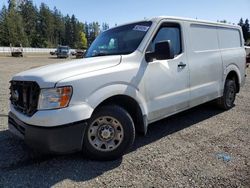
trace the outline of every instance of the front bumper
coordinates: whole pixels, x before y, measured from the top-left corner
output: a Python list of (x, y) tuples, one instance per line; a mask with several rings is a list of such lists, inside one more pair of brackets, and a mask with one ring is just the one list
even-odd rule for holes
[(60, 58), (68, 58), (69, 56), (69, 54), (65, 54), (64, 53), (60, 54), (57, 54), (57, 57)]
[(44, 153), (55, 153), (59, 154), (66, 153), (70, 153), (82, 150), (83, 137), (85, 129), (87, 123), (84, 121), (67, 124), (54, 127), (40, 127), (26, 124), (19, 119), (11, 112), (9, 114), (8, 121), (9, 131), (20, 138), (24, 140), (27, 145), (34, 149)]
[(84, 103), (80, 105), (72, 105), (65, 108), (53, 110), (40, 110), (35, 113), (32, 117), (29, 117), (16, 110), (13, 105), (10, 105), (10, 111), (14, 113), (18, 119), (27, 124), (30, 125), (45, 127), (55, 127), (60, 125), (71, 124), (72, 122), (76, 122), (89, 119), (90, 118), (93, 111), (93, 107), (92, 109), (88, 104)]

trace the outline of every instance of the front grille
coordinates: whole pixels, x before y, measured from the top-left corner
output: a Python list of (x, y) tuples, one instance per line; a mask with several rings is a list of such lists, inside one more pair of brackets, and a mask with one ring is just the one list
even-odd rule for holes
[(10, 92), (10, 99), (11, 103), (17, 111), (18, 111), (28, 116), (32, 116), (37, 110), (38, 100), (40, 91), (40, 87), (39, 86), (36, 82), (26, 81), (11, 81)]

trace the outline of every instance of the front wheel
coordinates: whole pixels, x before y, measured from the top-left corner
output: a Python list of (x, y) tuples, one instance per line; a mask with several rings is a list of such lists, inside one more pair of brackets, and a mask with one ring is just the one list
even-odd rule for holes
[(218, 106), (223, 109), (226, 110), (227, 110), (233, 107), (234, 105), (234, 103), (236, 95), (236, 84), (234, 80), (227, 79), (225, 83), (224, 92), (223, 91), (223, 96), (218, 99), (217, 102)]
[(113, 105), (111, 106), (106, 106), (102, 107), (94, 113), (88, 122), (84, 137), (83, 150), (85, 155), (92, 159), (103, 160), (112, 160), (117, 158), (123, 155), (128, 148), (133, 144), (135, 137), (135, 129), (133, 121), (131, 117), (127, 111), (122, 108), (118, 106)]

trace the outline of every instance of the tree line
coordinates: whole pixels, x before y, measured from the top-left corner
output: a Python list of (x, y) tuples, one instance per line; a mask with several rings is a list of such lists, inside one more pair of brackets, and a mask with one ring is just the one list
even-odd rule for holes
[(8, 0), (8, 6), (3, 5), (0, 11), (0, 46), (9, 46), (10, 44), (13, 46), (17, 46), (21, 44), (25, 47), (35, 47), (46, 48), (55, 47), (58, 45), (68, 45), (72, 48), (76, 48), (85, 49), (90, 45), (100, 32), (109, 28), (108, 24), (104, 22), (101, 26), (98, 22), (86, 23), (88, 22), (83, 23), (78, 20), (74, 15), (63, 15), (55, 6), (52, 11), (45, 3), (41, 3), (40, 7), (35, 6), (32, 0)]
[[(94, 40), (100, 32), (108, 29), (109, 26), (106, 22), (101, 25), (97, 22), (87, 23), (88, 22), (82, 23), (73, 15), (63, 15), (56, 7), (52, 10), (43, 2), (39, 7), (35, 6), (32, 0), (8, 0), (8, 6), (3, 5), (3, 6), (0, 10), (0, 46), (17, 46), (21, 44), (25, 47), (41, 47), (39, 48), (55, 47), (58, 45), (68, 45), (72, 48), (77, 48), (86, 49)], [(250, 34), (249, 21), (247, 18), (245, 21), (241, 18), (238, 24), (242, 27), (245, 42), (250, 41)], [(224, 20), (222, 22), (226, 23), (228, 21)]]
[(250, 43), (250, 28), (249, 21), (247, 18), (245, 21), (241, 18), (238, 24), (238, 25), (242, 27), (243, 34), (246, 44), (247, 42)]

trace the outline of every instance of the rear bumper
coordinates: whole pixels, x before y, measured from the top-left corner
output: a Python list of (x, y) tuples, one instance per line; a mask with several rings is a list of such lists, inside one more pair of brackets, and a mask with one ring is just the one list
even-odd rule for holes
[(40, 127), (26, 124), (19, 119), (10, 111), (8, 121), (9, 131), (20, 138), (24, 140), (27, 145), (34, 149), (44, 153), (58, 153), (56, 154), (69, 153), (80, 151), (82, 148), (83, 136), (87, 123), (84, 121), (72, 123), (55, 127)]

